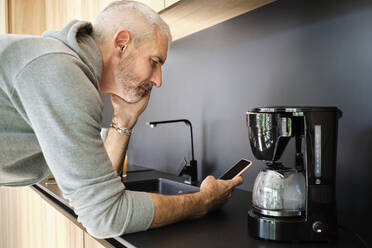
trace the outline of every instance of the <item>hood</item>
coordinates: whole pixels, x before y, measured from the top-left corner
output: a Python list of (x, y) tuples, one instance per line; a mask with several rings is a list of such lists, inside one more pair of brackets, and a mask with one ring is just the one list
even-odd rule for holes
[(99, 82), (102, 74), (102, 58), (99, 49), (91, 35), (93, 30), (92, 24), (90, 22), (74, 20), (69, 23), (60, 31), (55, 31), (49, 30), (43, 33), (41, 36), (55, 39), (61, 41), (76, 53), (77, 53), (80, 58), (89, 68), (94, 74)]

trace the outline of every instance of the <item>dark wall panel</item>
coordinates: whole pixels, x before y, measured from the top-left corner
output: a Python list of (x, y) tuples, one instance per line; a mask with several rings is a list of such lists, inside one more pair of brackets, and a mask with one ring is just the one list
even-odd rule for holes
[[(241, 188), (251, 191), (257, 172), (265, 166), (254, 159), (249, 147), (247, 129), (245, 125), (245, 112), (257, 106), (278, 105), (327, 105), (338, 106), (344, 114), (339, 124), (339, 131), (337, 177), (337, 196), (340, 223), (351, 227), (367, 236), (372, 233), (368, 224), (372, 222), (372, 217), (368, 213), (372, 206), (372, 162), (372, 1), (361, 0), (323, 1), (279, 1), (205, 30), (175, 42), (169, 52), (163, 75), (164, 83), (160, 89), (154, 89), (149, 106), (139, 120), (130, 144), (128, 155), (130, 163), (143, 165), (172, 173), (176, 173), (184, 157), (190, 159), (188, 128), (180, 123), (151, 129), (145, 125), (146, 121), (185, 118), (191, 119), (195, 129), (195, 154), (200, 166), (200, 174), (204, 177), (209, 174), (218, 176), (240, 158), (245, 157), (254, 161), (254, 165), (244, 177), (245, 181)], [(286, 158), (292, 155), (287, 151)]]

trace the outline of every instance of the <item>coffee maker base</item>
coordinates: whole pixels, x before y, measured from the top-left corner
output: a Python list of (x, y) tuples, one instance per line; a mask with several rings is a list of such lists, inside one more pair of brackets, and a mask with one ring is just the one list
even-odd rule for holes
[(336, 238), (337, 234), (329, 232), (330, 231), (324, 228), (319, 233), (319, 229), (314, 228), (314, 223), (309, 223), (305, 221), (305, 219), (300, 217), (296, 218), (274, 218), (263, 216), (256, 214), (253, 210), (249, 210), (248, 215), (248, 231), (251, 236), (267, 240), (282, 241), (292, 241), (296, 242), (303, 241), (328, 242), (333, 242)]

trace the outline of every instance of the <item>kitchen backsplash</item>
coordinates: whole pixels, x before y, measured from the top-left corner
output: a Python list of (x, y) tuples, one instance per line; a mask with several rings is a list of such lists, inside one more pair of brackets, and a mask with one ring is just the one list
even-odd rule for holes
[[(372, 206), (371, 188), (372, 156), (371, 148), (372, 140), (372, 96), (372, 46), (372, 2), (367, 0), (311, 1), (288, 0), (273, 3), (175, 42), (169, 51), (167, 60), (163, 70), (163, 86), (159, 89), (153, 89), (150, 104), (137, 123), (129, 145), (128, 156), (129, 163), (145, 166), (176, 174), (185, 159), (190, 159), (190, 141), (188, 128), (183, 124), (169, 124), (152, 129), (145, 125), (147, 121), (187, 118), (194, 124), (195, 157), (198, 161), (200, 179), (210, 174), (217, 177), (239, 159), (243, 157), (253, 160), (254, 164), (244, 176), (245, 182), (240, 188), (251, 190), (258, 171), (264, 168), (262, 163), (254, 159), (249, 146), (247, 129), (245, 123), (245, 113), (257, 106), (280, 105), (294, 105), (337, 106), (344, 112), (339, 124), (337, 176), (337, 197), (340, 223), (352, 227), (366, 236), (372, 234), (367, 224), (372, 221), (372, 216), (361, 214), (368, 212)], [(103, 126), (109, 126), (112, 110), (107, 97), (104, 97), (105, 107)], [(293, 159), (285, 155), (288, 162)], [(366, 229), (360, 222), (366, 223)]]

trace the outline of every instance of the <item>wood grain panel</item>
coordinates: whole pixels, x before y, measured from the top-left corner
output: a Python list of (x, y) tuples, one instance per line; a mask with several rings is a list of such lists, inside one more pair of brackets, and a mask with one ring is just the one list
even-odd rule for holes
[(8, 0), (0, 0), (0, 34), (3, 34), (8, 32)]
[(112, 2), (114, 1), (110, 0), (81, 0), (81, 19), (89, 21), (93, 23), (98, 14), (107, 6)]
[(50, 248), (48, 247), (63, 248), (67, 247), (76, 248), (83, 248), (84, 244), (84, 231), (73, 223), (63, 215), (56, 210), (29, 187), (18, 187), (16, 188), (0, 187), (0, 247), (25, 248), (35, 247), (40, 248)]
[(62, 29), (68, 22), (75, 19), (89, 21), (93, 23), (95, 19), (99, 12), (103, 10), (112, 0), (82, 0), (78, 1), (74, 0), (46, 0), (46, 29), (58, 30)]
[(143, 3), (147, 5), (157, 12), (158, 12), (164, 9), (164, 0), (137, 0), (135, 1)]
[(51, 30), (59, 30), (63, 28), (70, 20), (75, 19), (79, 19), (80, 17), (79, 9), (75, 7), (80, 3), (80, 1), (66, 0), (63, 1), (59, 0), (45, 0), (45, 10), (46, 21), (45, 19), (46, 25), (46, 29)]
[[(70, 21), (74, 19), (85, 20), (93, 22), (99, 12), (105, 8), (113, 0), (26, 0), (1, 0), (0, 10), (4, 14), (6, 3), (8, 3), (8, 18), (2, 18), (0, 25), (0, 30), (7, 26), (9, 33), (40, 34), (46, 29), (60, 30)], [(175, 41), (176, 40), (209, 27), (234, 17), (272, 2), (276, 0), (183, 0), (179, 1), (175, 0), (138, 0), (153, 8), (154, 10), (159, 11), (162, 17), (170, 26)], [(8, 19), (8, 25), (4, 24)], [(164, 9), (166, 5), (168, 8)]]
[[(89, 21), (93, 23), (98, 14), (108, 5), (113, 1), (111, 0), (82, 0), (78, 1), (74, 0), (45, 0), (46, 20), (46, 29), (59, 30), (63, 28), (70, 21), (75, 19)], [(164, 0), (141, 0), (138, 2), (142, 2), (153, 8), (157, 11), (159, 11), (164, 8)]]
[(175, 3), (181, 1), (179, 0), (165, 0), (164, 3), (165, 1), (164, 6), (166, 8), (174, 4)]
[(105, 246), (104, 246), (95, 239), (88, 234), (89, 233), (84, 232), (85, 248), (105, 248)]
[(9, 0), (8, 3), (9, 14), (8, 18), (9, 26), (9, 33), (27, 34), (38, 35), (42, 34), (45, 29), (45, 0)]
[(173, 40), (179, 39), (191, 34), (202, 30), (229, 19), (270, 3), (277, 0), (203, 0), (182, 0), (159, 13), (161, 16), (169, 25), (172, 33)]

